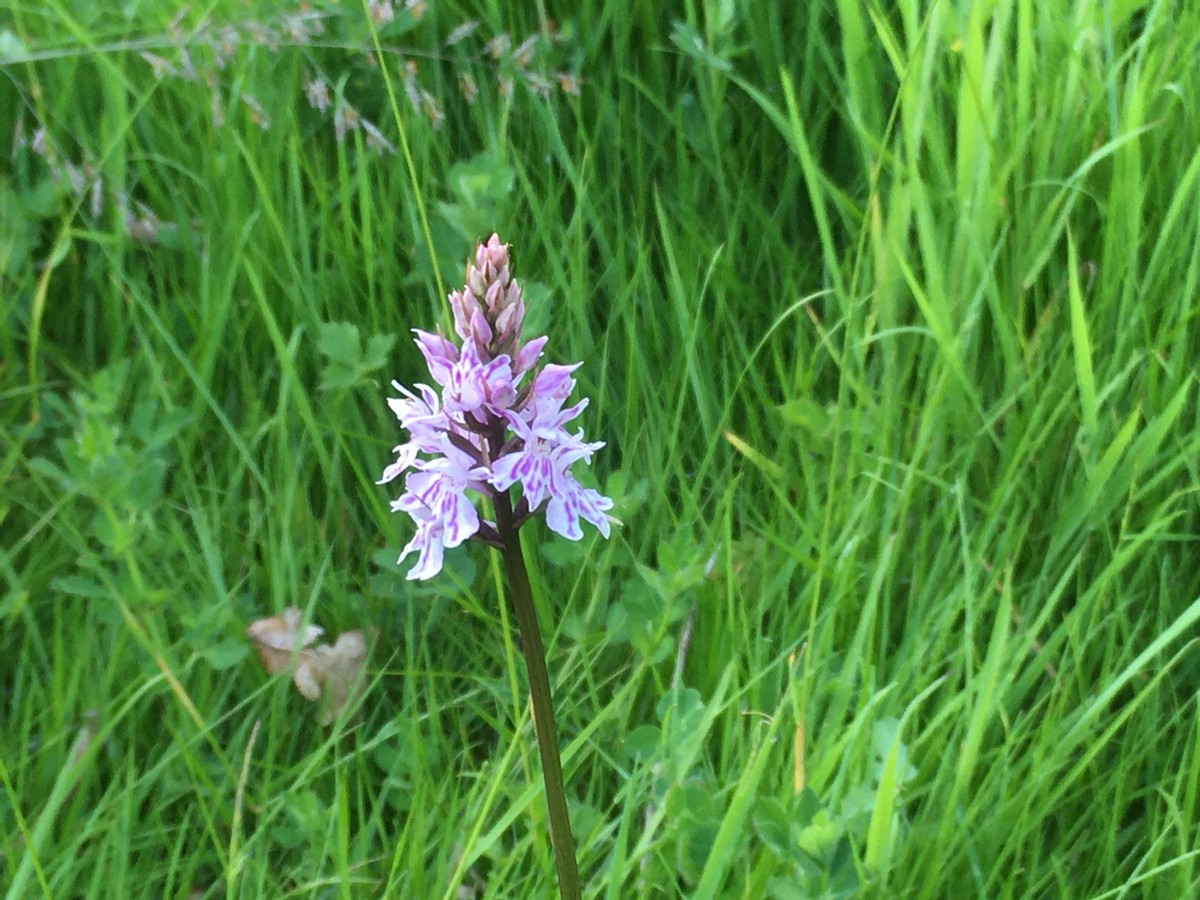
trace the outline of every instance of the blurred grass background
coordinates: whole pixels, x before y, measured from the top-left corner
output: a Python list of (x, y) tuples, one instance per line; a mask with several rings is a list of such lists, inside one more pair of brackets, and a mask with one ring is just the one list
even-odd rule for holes
[[(421, 379), (407, 329), (449, 323), (446, 301), (476, 240), (501, 233), (552, 361), (579, 361), (588, 437), (607, 441), (593, 472), (625, 523), (611, 539), (569, 544), (532, 525), (525, 537), (541, 596), (581, 868), (594, 897), (1184, 897), (1196, 894), (1200, 796), (1197, 333), (1200, 7), (1193, 3), (871, 2), (497, 3), (14, 2), (0, 13), (0, 780), (0, 882), (9, 897), (525, 897), (550, 895), (553, 877), (531, 722), (496, 560), (476, 546), (449, 554), (450, 571), (429, 585), (407, 583), (393, 561), (410, 534), (375, 481), (401, 434), (385, 403), (388, 382)], [(326, 729), (285, 677), (269, 678), (254, 659), (244, 628), (293, 604), (329, 632), (378, 629), (362, 700)]]

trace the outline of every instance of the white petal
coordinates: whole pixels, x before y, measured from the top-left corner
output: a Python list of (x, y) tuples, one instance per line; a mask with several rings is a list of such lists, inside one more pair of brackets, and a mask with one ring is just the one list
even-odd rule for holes
[(444, 547), (451, 548), (458, 546), (479, 530), (479, 520), (477, 512), (470, 500), (460, 493), (456, 498), (456, 502), (452, 506), (452, 510), (444, 522), (445, 533), (443, 539)]
[(508, 490), (518, 479), (517, 466), (524, 456), (523, 452), (514, 452), (503, 456), (493, 464), (490, 482), (494, 487), (501, 491)]
[(443, 559), (443, 545), (439, 534), (434, 534), (432, 528), (428, 529), (422, 528), (406, 548), (401, 560), (412, 549), (419, 549), (418, 562), (406, 575), (406, 580), (426, 580), (437, 574), (442, 567)]
[(384, 484), (393, 480), (413, 465), (418, 451), (416, 446), (410, 443), (396, 447), (394, 451), (398, 454), (398, 458), (384, 469), (381, 479), (375, 484)]
[(608, 538), (611, 532), (610, 523), (603, 510), (612, 509), (613, 504), (612, 500), (601, 495), (593, 489), (583, 489), (580, 499), (580, 515), (596, 526), (604, 537)]
[(564, 490), (562, 484), (556, 484), (556, 489), (552, 494), (546, 512), (546, 519), (547, 525), (551, 530), (572, 541), (577, 541), (581, 539), (583, 534), (578, 522), (578, 514), (573, 502), (573, 497), (569, 490)]

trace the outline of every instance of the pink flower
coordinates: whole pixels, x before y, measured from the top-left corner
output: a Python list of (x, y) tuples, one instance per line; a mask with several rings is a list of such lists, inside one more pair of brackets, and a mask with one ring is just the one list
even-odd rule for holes
[(416, 532), (399, 557), (397, 562), (401, 562), (415, 550), (418, 554), (417, 564), (406, 574), (406, 580), (426, 580), (437, 574), (442, 569), (444, 553), (444, 543), (442, 539), (443, 523), (428, 510), (419, 507), (408, 511), (418, 526)]
[(394, 448), (398, 458), (385, 468), (377, 484), (388, 483), (419, 463), (419, 453), (433, 454), (440, 452), (444, 435), (452, 429), (452, 424), (442, 410), (438, 396), (431, 388), (425, 385), (416, 385), (421, 391), (421, 397), (394, 381), (393, 386), (405, 396), (401, 398), (389, 398), (388, 403), (403, 427), (409, 431), (411, 440)]
[(488, 413), (495, 418), (510, 406), (516, 398), (510, 365), (510, 358), (506, 355), (499, 356), (486, 363), (481, 360), (475, 342), (469, 339), (464, 343), (458, 362), (452, 367), (447, 381), (443, 383), (446, 412), (451, 414), (460, 413), (473, 416), (480, 424), (489, 423)]
[(530, 515), (545, 511), (548, 528), (573, 541), (583, 537), (580, 519), (592, 523), (605, 537), (609, 537), (611, 500), (577, 482), (571, 470), (576, 462), (587, 463), (603, 443), (586, 443), (582, 431), (572, 434), (564, 428), (588, 406), (587, 398), (563, 409), (576, 384), (573, 374), (581, 364), (549, 364), (537, 369), (529, 385), (518, 388), (526, 372), (534, 371), (549, 339), (543, 335), (523, 343), (519, 337), (525, 311), (520, 285), (510, 274), (508, 249), (495, 235), (479, 246), (467, 272), (466, 285), (449, 296), (460, 346), (441, 334), (414, 329), (415, 341), (438, 388), (417, 384), (419, 394), (393, 382), (402, 396), (387, 400), (410, 439), (394, 448), (396, 458), (384, 469), (379, 484), (391, 482), (405, 473), (405, 491), (390, 507), (409, 514), (418, 528), (399, 559), (418, 553), (417, 564), (406, 574), (409, 579), (427, 579), (441, 570), (445, 550), (478, 535), (494, 542), (496, 524), (482, 522), (469, 492), (491, 498), (519, 483), (527, 512), (520, 512), (515, 528)]
[(553, 531), (570, 540), (577, 541), (584, 535), (578, 521), (581, 517), (593, 524), (606, 539), (610, 536), (610, 524), (606, 511), (612, 508), (614, 502), (593, 489), (584, 488), (567, 472), (559, 473), (551, 490), (551, 499), (548, 505), (546, 515), (547, 526)]
[(581, 431), (572, 437), (562, 426), (578, 415), (587, 404), (586, 398), (567, 410), (559, 410), (561, 398), (540, 410), (529, 424), (512, 412), (506, 414), (512, 429), (520, 440), (520, 446), (502, 455), (492, 466), (491, 483), (497, 490), (506, 490), (519, 482), (525, 500), (531, 511), (537, 511), (547, 499), (547, 527), (572, 541), (583, 537), (578, 521), (581, 516), (592, 523), (607, 537), (610, 530), (604, 511), (612, 507), (612, 502), (590, 489), (583, 488), (570, 473), (571, 466), (579, 460), (590, 461), (592, 452), (604, 446), (603, 442), (585, 443)]
[(478, 465), (469, 454), (455, 446), (448, 435), (443, 434), (441, 448), (442, 455), (428, 461), (418, 461), (414, 464), (418, 470), (408, 475), (405, 482), (406, 492), (391, 504), (392, 510), (408, 512), (418, 524), (418, 531), (401, 556), (401, 561), (415, 549), (419, 551), (418, 564), (406, 576), (411, 579), (429, 578), (440, 569), (443, 549), (457, 547), (480, 530), (480, 519), (472, 502), (466, 495), (466, 490), (483, 491), (489, 473), (486, 467)]

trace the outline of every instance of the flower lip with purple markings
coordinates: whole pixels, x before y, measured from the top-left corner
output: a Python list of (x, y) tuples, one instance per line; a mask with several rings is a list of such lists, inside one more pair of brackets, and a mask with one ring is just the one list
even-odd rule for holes
[[(508, 247), (494, 234), (468, 264), (464, 288), (449, 295), (459, 345), (444, 336), (414, 329), (415, 339), (438, 389), (418, 383), (418, 393), (392, 382), (402, 397), (387, 400), (410, 439), (395, 448), (396, 459), (384, 469), (379, 485), (405, 475), (405, 491), (390, 507), (409, 514), (418, 528), (399, 559), (417, 553), (417, 564), (406, 574), (409, 579), (428, 579), (441, 570), (444, 551), (472, 538), (496, 545), (502, 540), (494, 523), (481, 519), (469, 493), (490, 498), (519, 483), (522, 493), (513, 528), (544, 509), (548, 528), (572, 541), (582, 539), (581, 518), (609, 537), (613, 501), (579, 483), (570, 471), (576, 462), (588, 463), (603, 442), (585, 442), (582, 430), (572, 434), (563, 427), (578, 416), (589, 403), (586, 398), (567, 408), (562, 407), (576, 386), (572, 374), (581, 364), (536, 366), (548, 340), (544, 335), (523, 343), (520, 338), (525, 308), (519, 283), (510, 276)], [(534, 372), (526, 387), (520, 386), (529, 371)]]

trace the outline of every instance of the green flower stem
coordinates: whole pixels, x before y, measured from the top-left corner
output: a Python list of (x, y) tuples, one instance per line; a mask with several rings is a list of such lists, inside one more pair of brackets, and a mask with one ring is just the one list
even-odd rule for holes
[(545, 656), (528, 574), (522, 552), (519, 533), (513, 526), (513, 512), (507, 492), (498, 492), (494, 503), (498, 531), (503, 543), (502, 554), (508, 579), (510, 595), (519, 627), (522, 649), (525, 658), (533, 708), (533, 715), (542, 766), (552, 843), (561, 897), (565, 900), (580, 900), (582, 895), (564, 787), (551, 692), (545, 661)]

